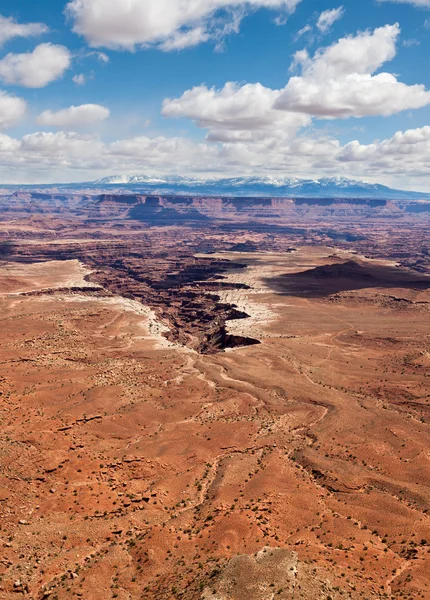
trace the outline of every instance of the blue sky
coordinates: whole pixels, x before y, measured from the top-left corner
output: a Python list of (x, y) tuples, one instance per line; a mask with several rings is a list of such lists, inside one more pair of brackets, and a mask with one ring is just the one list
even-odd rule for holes
[(430, 0), (247, 0), (129, 0), (128, 10), (116, 0), (84, 0), (58, 1), (2, 0), (0, 15), (0, 183), (83, 181), (112, 174), (150, 173), (212, 176), (256, 174), (274, 177), (318, 177), (338, 175), (381, 182), (399, 187), (430, 191)]

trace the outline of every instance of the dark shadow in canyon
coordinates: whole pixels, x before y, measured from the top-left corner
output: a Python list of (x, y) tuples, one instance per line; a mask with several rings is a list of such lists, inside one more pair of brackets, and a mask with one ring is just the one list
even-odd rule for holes
[(302, 297), (324, 297), (343, 292), (371, 288), (401, 288), (426, 290), (430, 288), (430, 277), (411, 272), (401, 268), (357, 262), (358, 261), (352, 260), (342, 263), (321, 266), (302, 272), (282, 275), (277, 277), (265, 279), (265, 283), (274, 291), (283, 295)]

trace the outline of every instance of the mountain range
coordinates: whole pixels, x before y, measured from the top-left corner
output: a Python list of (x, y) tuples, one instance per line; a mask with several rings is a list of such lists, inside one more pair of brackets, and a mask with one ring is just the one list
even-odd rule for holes
[(329, 198), (370, 198), (404, 200), (430, 199), (430, 194), (417, 192), (391, 189), (387, 186), (339, 177), (315, 179), (286, 178), (273, 176), (261, 177), (209, 178), (204, 179), (183, 177), (179, 176), (121, 175), (108, 177), (83, 185), (96, 188), (113, 188), (117, 191), (131, 191), (135, 193), (162, 194), (193, 194), (215, 196), (285, 197), (306, 198), (318, 197)]
[(142, 174), (144, 175), (121, 175), (111, 176), (89, 182), (61, 184), (9, 185), (0, 186), (5, 190), (39, 192), (47, 192), (60, 191), (65, 193), (78, 191), (93, 195), (105, 193), (123, 194), (127, 193), (147, 195), (162, 195), (224, 197), (305, 198), (360, 199), (407, 200), (430, 200), (430, 193), (391, 189), (383, 185), (339, 177), (312, 179), (286, 178), (278, 176), (218, 178), (198, 178), (178, 176), (158, 176)]

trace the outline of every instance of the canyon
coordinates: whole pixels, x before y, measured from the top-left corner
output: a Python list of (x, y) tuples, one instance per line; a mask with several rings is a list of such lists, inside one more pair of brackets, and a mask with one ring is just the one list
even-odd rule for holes
[(228, 198), (22, 190), (0, 196), (0, 397), (0, 516), (0, 598), (160, 600), (310, 600), (430, 598), (429, 446), (430, 366), (430, 202), (424, 199), (402, 200), (334, 198)]

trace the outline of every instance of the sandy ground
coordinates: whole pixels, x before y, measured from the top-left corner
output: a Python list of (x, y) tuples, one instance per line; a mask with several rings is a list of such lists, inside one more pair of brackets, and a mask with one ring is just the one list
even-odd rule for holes
[(97, 286), (85, 280), (85, 276), (89, 275), (92, 272), (84, 266), (79, 260), (70, 260), (68, 261), (55, 261), (36, 263), (30, 265), (17, 263), (0, 263), (0, 289), (2, 294), (15, 293), (25, 293), (44, 290), (78, 287), (83, 288)]
[[(341, 600), (430, 598), (429, 445), (429, 387), (430, 324), (427, 291), (367, 288), (337, 298), (303, 298), (273, 291), (267, 280), (340, 260), (333, 248), (302, 249), (293, 254), (228, 255), (249, 262), (248, 270), (230, 276), (253, 287), (225, 296), (252, 315), (250, 320), (230, 325), (261, 335), (261, 344), (207, 357), (169, 344), (162, 337), (163, 327), (148, 308), (129, 300), (65, 293), (63, 287), (80, 285), (86, 273), (80, 263), (6, 266), (0, 272), (0, 395), (0, 519), (0, 600), (16, 598), (154, 600)], [(19, 291), (61, 288), (59, 295), (23, 296)], [(396, 294), (409, 301), (399, 304)]]
[[(70, 289), (100, 288), (102, 287), (85, 279), (93, 272), (76, 259), (68, 261), (54, 261), (31, 264), (7, 263), (0, 266), (0, 296), (11, 297), (29, 293)], [(176, 347), (174, 343), (168, 341), (163, 335), (169, 329), (158, 320), (153, 310), (136, 301), (118, 296), (109, 298), (71, 293), (70, 294), (43, 295), (39, 296), (39, 300), (56, 305), (61, 302), (78, 303), (89, 303), (109, 307), (120, 312), (130, 312), (141, 317), (138, 322), (142, 335), (137, 335), (137, 339), (155, 341), (157, 347), (170, 348)]]
[(228, 321), (228, 331), (233, 334), (260, 339), (283, 336), (286, 332), (278, 332), (271, 326), (275, 323), (285, 306), (285, 302), (279, 302), (279, 298), (273, 296), (273, 291), (268, 280), (281, 275), (303, 271), (318, 264), (330, 264), (331, 260), (338, 261), (345, 261), (359, 258), (373, 264), (377, 264), (389, 266), (398, 266), (394, 261), (373, 261), (362, 256), (336, 248), (328, 248), (302, 247), (287, 255), (278, 253), (262, 253), (226, 252), (211, 254), (211, 257), (229, 260), (233, 262), (244, 262), (248, 265), (246, 269), (234, 271), (223, 276), (223, 281), (246, 285), (251, 289), (242, 289), (222, 291), (218, 292), (222, 302), (234, 304), (242, 311), (248, 314), (251, 318)]
[[(59, 302), (86, 303), (91, 302), (103, 307), (107, 307), (119, 312), (132, 313), (140, 317), (137, 325), (143, 330), (139, 336), (139, 330), (135, 331), (134, 339), (141, 340), (155, 341), (158, 348), (184, 348), (168, 340), (162, 335), (170, 330), (157, 317), (153, 310), (137, 301), (121, 297), (103, 298), (94, 299), (94, 297), (73, 294), (73, 296), (56, 296), (55, 301)], [(49, 302), (49, 298), (44, 297), (44, 300)]]

